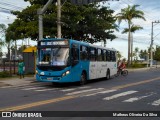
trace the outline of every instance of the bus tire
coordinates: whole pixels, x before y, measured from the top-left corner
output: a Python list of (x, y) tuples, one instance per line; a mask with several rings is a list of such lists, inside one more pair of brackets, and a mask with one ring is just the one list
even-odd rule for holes
[(82, 85), (86, 84), (87, 81), (85, 72), (84, 72), (81, 74), (80, 85)]
[(110, 79), (110, 72), (111, 71), (107, 70), (106, 77), (107, 80)]

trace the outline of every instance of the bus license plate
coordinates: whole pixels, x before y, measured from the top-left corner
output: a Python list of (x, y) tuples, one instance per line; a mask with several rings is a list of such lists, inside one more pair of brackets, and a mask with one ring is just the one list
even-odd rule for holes
[(53, 80), (53, 78), (47, 78), (47, 80)]

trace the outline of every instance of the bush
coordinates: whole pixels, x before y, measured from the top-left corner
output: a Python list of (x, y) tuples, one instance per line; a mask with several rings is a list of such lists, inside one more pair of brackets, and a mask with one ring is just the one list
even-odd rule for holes
[(143, 64), (135, 63), (130, 66), (133, 68), (143, 68), (147, 66), (147, 64)]
[(0, 78), (3, 78), (10, 77), (9, 72), (7, 71), (3, 71), (1, 72), (0, 73)]

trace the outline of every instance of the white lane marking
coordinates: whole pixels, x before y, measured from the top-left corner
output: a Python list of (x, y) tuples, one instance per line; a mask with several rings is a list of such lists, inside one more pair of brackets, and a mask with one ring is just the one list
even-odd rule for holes
[(118, 90), (106, 90), (104, 91), (98, 92), (91, 94), (83, 95), (86, 96), (91, 96), (101, 93), (99, 94), (110, 93)]
[(150, 93), (150, 94), (145, 96), (135, 97), (122, 101), (124, 102), (134, 102), (142, 99), (153, 95), (157, 93)]
[(59, 91), (66, 92), (76, 90), (75, 88), (71, 89), (67, 89), (61, 90)]
[(39, 91), (37, 92), (44, 91), (49, 91), (54, 90), (58, 90), (60, 88), (52, 88), (50, 89), (46, 89), (34, 90), (35, 91)]
[(10, 88), (14, 86), (2, 86), (4, 87), (0, 87), (1, 88)]
[(0, 87), (1, 88), (19, 88), (26, 87), (31, 86), (29, 87), (33, 86), (34, 88), (34, 85), (38, 86), (42, 86), (42, 84), (36, 83), (31, 84), (33, 83), (25, 83), (27, 84), (19, 85), (12, 85)]
[(64, 92), (73, 91), (77, 89), (83, 89), (90, 88), (90, 86), (86, 86), (82, 87), (72, 88), (68, 89), (68, 88), (61, 90), (60, 91)]
[(157, 106), (159, 106), (160, 104), (160, 99), (155, 101), (152, 103), (152, 105)]
[(26, 88), (21, 90), (33, 90), (38, 89), (41, 88), (39, 89), (43, 88), (47, 88), (45, 87), (34, 87), (30, 88)]
[(85, 86), (81, 87), (78, 87), (78, 89), (82, 89), (91, 88), (91, 86)]
[(30, 88), (41, 87), (43, 86), (38, 85), (40, 86), (36, 85), (37, 86), (31, 85), (27, 85), (29, 86), (19, 86), (14, 88), (18, 89), (16, 88), (22, 89), (24, 89), (27, 88), (25, 89)]
[(92, 91), (95, 91), (105, 89), (103, 88), (99, 88), (95, 89), (92, 89), (82, 90), (70, 93), (66, 94), (67, 95), (72, 95), (84, 93)]
[(128, 92), (124, 92), (117, 94), (116, 94), (112, 96), (103, 98), (103, 100), (109, 100), (114, 99), (119, 97), (124, 96), (138, 92), (136, 91), (126, 91)]

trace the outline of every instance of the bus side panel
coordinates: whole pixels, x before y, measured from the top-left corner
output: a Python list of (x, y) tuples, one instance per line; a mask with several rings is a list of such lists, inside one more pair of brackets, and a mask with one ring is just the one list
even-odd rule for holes
[(117, 62), (113, 62), (113, 67), (112, 76), (116, 74), (117, 74)]
[(103, 62), (99, 61), (101, 62), (95, 61), (97, 62), (91, 62), (90, 64), (89, 75), (89, 79), (96, 79), (106, 77), (106, 75), (108, 67), (110, 68), (111, 65), (108, 66), (108, 62)]
[(87, 81), (89, 78), (89, 61), (80, 61), (77, 65), (73, 66), (71, 70), (72, 77), (72, 81), (75, 82), (80, 81), (81, 77), (82, 71), (85, 71), (87, 75)]
[(98, 63), (97, 66), (97, 77), (100, 78), (106, 77), (107, 70), (107, 66), (108, 66), (107, 62), (96, 62)]
[(97, 62), (95, 61), (90, 61), (89, 70), (89, 79), (96, 79), (97, 77)]
[(96, 79), (106, 77), (107, 73), (108, 68), (110, 71), (110, 76), (112, 76), (116, 74), (117, 72), (117, 66), (116, 62), (101, 62), (95, 61), (97, 62), (90, 62), (89, 71), (89, 79)]
[(117, 63), (115, 62), (109, 62), (108, 64), (108, 68), (110, 68), (110, 76), (114, 76), (117, 72)]

